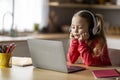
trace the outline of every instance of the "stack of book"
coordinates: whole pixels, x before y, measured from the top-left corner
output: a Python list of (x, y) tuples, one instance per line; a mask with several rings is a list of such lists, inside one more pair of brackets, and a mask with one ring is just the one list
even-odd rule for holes
[(32, 65), (32, 61), (30, 57), (12, 57), (12, 64), (18, 66), (25, 67), (23, 66), (28, 66)]

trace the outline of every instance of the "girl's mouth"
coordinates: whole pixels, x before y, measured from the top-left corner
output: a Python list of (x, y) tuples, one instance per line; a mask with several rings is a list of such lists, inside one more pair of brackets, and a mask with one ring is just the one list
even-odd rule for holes
[(80, 34), (75, 33), (74, 36), (79, 36)]

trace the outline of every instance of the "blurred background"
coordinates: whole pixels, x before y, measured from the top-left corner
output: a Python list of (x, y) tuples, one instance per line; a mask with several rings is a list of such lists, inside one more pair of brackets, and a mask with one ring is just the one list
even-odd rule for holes
[(104, 19), (105, 30), (106, 34), (116, 35), (120, 35), (120, 21), (119, 23), (120, 17), (120, 0), (0, 0), (0, 32), (1, 36), (3, 33), (4, 35), (10, 33), (8, 32), (14, 31), (13, 34), (16, 34), (15, 31), (20, 32), (32, 32), (36, 31), (44, 33), (68, 33), (69, 31), (69, 27), (71, 23), (71, 19), (74, 13), (78, 11), (83, 9), (87, 9), (94, 12), (94, 13), (98, 13), (102, 15)]
[[(69, 39), (69, 28), (71, 24), (71, 21), (73, 14), (80, 10), (86, 9), (91, 11), (97, 14), (101, 14), (103, 16), (104, 22), (104, 26), (105, 32), (107, 39), (109, 49), (110, 48), (115, 48), (120, 49), (119, 43), (120, 35), (120, 0), (0, 0), (0, 43), (9, 43), (14, 41), (17, 45), (17, 47), (15, 51), (15, 56), (17, 53), (17, 56), (28, 56), (29, 52), (27, 44), (27, 39), (30, 38), (46, 39), (59, 40), (65, 41), (65, 43), (67, 43), (69, 42), (65, 40), (68, 39)], [(66, 45), (66, 52), (67, 54), (67, 49), (68, 47)]]

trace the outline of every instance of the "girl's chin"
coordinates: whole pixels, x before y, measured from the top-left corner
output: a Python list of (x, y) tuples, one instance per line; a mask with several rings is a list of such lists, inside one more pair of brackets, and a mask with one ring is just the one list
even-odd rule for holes
[(73, 34), (75, 36), (79, 36), (81, 34), (75, 34), (77, 33)]
[(80, 38), (78, 36), (74, 36), (75, 40), (76, 39)]

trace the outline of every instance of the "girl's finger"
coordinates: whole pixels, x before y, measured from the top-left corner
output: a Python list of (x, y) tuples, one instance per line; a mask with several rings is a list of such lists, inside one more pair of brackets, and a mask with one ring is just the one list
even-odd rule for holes
[(86, 38), (86, 33), (85, 34), (84, 32), (82, 37), (84, 41)]
[(86, 32), (84, 35), (84, 39), (88, 39), (89, 38), (89, 34)]
[(73, 38), (74, 37), (72, 33), (70, 33), (70, 38)]
[(80, 42), (82, 39), (82, 35), (80, 35), (79, 40)]

